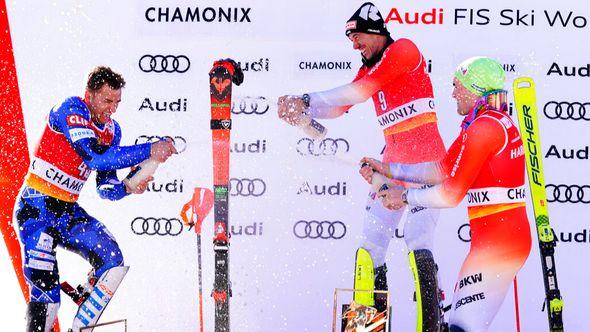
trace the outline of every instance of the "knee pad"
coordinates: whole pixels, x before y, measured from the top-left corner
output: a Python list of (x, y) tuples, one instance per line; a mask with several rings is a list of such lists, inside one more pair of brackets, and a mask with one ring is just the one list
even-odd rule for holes
[(113, 296), (129, 268), (128, 266), (120, 266), (111, 268), (103, 273), (99, 278), (90, 295), (80, 306), (75, 316), (72, 326), (72, 332), (79, 332), (81, 328), (91, 325), (95, 325)]
[(409, 252), (409, 262), (414, 277), (416, 292), (417, 314), (417, 331), (438, 332), (440, 323), (439, 292), (437, 280), (437, 268), (432, 253), (428, 250), (414, 250)]
[(55, 321), (60, 304), (58, 303), (49, 303), (32, 301), (27, 305), (26, 322), (26, 332), (51, 332)]

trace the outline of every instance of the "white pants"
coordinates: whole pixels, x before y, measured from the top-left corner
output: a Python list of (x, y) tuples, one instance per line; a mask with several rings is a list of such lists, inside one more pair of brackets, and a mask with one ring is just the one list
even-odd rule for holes
[(381, 200), (377, 198), (375, 192), (370, 192), (366, 208), (366, 213), (363, 226), (363, 239), (360, 246), (369, 251), (373, 260), (375, 267), (383, 265), (386, 257), (388, 245), (404, 215), (407, 215), (404, 227), (404, 239), (409, 250), (425, 249), (433, 251), (434, 237), (434, 233), (440, 212), (438, 209), (405, 206), (403, 209), (395, 210), (390, 210), (385, 208), (382, 204)]

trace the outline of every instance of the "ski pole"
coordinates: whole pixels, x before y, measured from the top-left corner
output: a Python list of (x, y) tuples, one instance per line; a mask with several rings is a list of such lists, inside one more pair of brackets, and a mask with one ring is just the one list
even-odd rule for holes
[[(199, 320), (200, 332), (203, 332), (203, 324), (202, 277), (201, 241), (201, 229), (202, 223), (212, 208), (213, 202), (213, 195), (210, 189), (196, 187), (191, 200), (184, 205), (181, 212), (181, 217), (186, 225), (189, 225), (189, 231), (194, 225), (197, 236), (198, 266), (199, 303)], [(190, 208), (191, 212), (191, 216), (188, 218), (187, 213)]]
[(516, 331), (519, 332), (521, 331), (520, 326), (520, 319), (519, 304), (518, 293), (517, 276), (515, 276), (513, 280), (514, 295), (515, 307), (516, 327)]

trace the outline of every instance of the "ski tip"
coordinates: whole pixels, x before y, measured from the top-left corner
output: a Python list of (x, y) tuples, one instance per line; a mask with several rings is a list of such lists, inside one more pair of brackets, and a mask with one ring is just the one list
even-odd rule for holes
[(516, 79), (515, 78), (513, 86), (514, 90), (524, 89), (528, 89), (533, 88), (534, 90), (535, 85), (533, 79), (529, 77), (520, 77)]

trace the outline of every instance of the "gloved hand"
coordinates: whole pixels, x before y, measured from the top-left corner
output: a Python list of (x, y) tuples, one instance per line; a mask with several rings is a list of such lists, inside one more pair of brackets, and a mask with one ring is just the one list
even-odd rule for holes
[(221, 59), (217, 61), (224, 61), (230, 63), (234, 69), (234, 72), (232, 76), (232, 82), (237, 85), (239, 86), (243, 81), (244, 77), (243, 72), (241, 68), (238, 63), (236, 63), (233, 59), (229, 58), (225, 58), (227, 59)]
[(279, 118), (283, 120), (289, 124), (294, 126), (298, 126), (307, 124), (312, 119), (306, 112), (306, 106), (303, 100), (300, 96), (291, 96), (288, 95), (279, 97), (277, 104), (279, 105), (277, 111)]

